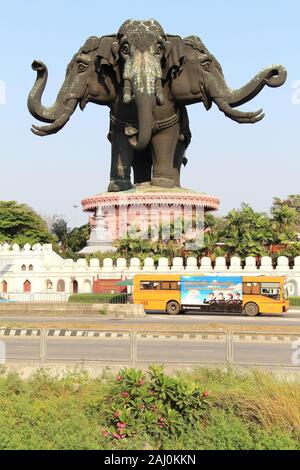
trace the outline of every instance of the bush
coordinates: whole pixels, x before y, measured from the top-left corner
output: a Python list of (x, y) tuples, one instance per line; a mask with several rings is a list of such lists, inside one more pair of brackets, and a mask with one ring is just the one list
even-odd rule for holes
[[(193, 374), (181, 373), (174, 376), (165, 375), (162, 368), (156, 366), (149, 369), (147, 374), (132, 368), (123, 370), (114, 378), (108, 373), (97, 379), (91, 379), (86, 373), (69, 374), (61, 378), (52, 377), (43, 369), (24, 381), (16, 374), (6, 374), (5, 370), (0, 370), (0, 449), (74, 449), (175, 450), (220, 449), (224, 450), (255, 449), (259, 450), (300, 449), (300, 382), (277, 381), (272, 375), (260, 372), (250, 373), (224, 372), (218, 369), (198, 369)], [(209, 397), (205, 389), (209, 389)]]
[(291, 297), (289, 298), (290, 306), (300, 306), (300, 297), (294, 296), (295, 297)]
[(147, 375), (135, 369), (125, 369), (118, 375), (107, 399), (107, 418), (108, 428), (103, 432), (106, 436), (116, 440), (120, 440), (145, 434), (159, 443), (163, 435), (167, 437), (178, 437), (189, 428), (194, 426), (203, 418), (207, 410), (208, 393), (199, 387), (195, 382), (169, 377), (163, 373), (163, 368), (158, 366), (151, 366)]
[(127, 294), (74, 294), (69, 297), (69, 303), (78, 303), (95, 304), (99, 303), (101, 304), (105, 303), (106, 304), (110, 303), (115, 304), (123, 304), (127, 303), (128, 298)]

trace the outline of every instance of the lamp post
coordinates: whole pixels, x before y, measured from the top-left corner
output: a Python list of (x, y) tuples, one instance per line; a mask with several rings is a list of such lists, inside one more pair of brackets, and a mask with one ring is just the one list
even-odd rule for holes
[(76, 219), (76, 210), (79, 206), (75, 204), (73, 206), (74, 211), (73, 220), (73, 228), (76, 228), (76, 222), (77, 224)]

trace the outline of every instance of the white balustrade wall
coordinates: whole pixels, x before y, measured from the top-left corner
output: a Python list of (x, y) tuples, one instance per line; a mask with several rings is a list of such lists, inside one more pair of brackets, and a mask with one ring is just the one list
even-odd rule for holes
[(124, 279), (131, 278), (138, 273), (164, 273), (222, 275), (287, 275), (290, 295), (300, 295), (300, 256), (296, 257), (290, 269), (288, 258), (282, 256), (278, 258), (275, 268), (270, 257), (263, 257), (258, 268), (255, 257), (247, 257), (244, 264), (239, 257), (232, 257), (228, 267), (224, 257), (216, 258), (214, 265), (209, 257), (203, 257), (200, 261), (195, 257), (188, 257), (185, 263), (183, 258), (175, 257), (171, 264), (167, 258), (161, 257), (156, 264), (150, 256), (142, 262), (137, 258), (132, 258), (128, 264), (124, 258), (120, 258), (115, 261), (108, 257), (101, 262), (97, 259), (91, 259), (89, 263), (84, 259), (75, 260), (62, 258), (53, 251), (51, 244), (43, 245), (37, 244), (32, 247), (28, 244), (24, 246), (3, 244), (0, 248), (0, 292), (17, 293), (24, 293), (25, 283), (30, 286), (30, 293), (49, 293), (64, 292), (68, 294), (76, 290), (80, 292), (91, 292), (94, 279)]

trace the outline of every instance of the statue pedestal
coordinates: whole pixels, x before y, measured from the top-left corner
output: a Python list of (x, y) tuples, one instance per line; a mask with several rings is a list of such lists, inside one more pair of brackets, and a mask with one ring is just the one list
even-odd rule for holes
[[(195, 217), (196, 212), (203, 214), (207, 211), (216, 211), (221, 201), (216, 197), (194, 191), (181, 188), (167, 189), (142, 185), (129, 191), (104, 193), (82, 200), (83, 211), (92, 213), (90, 220), (92, 230), (88, 245), (80, 253), (90, 253), (112, 251), (116, 250), (113, 245), (114, 241), (125, 238), (129, 235), (133, 238), (139, 238), (139, 234), (144, 234), (151, 227), (151, 238), (156, 239), (155, 230), (159, 236), (159, 227), (167, 223), (172, 223), (179, 218), (183, 220)], [(150, 239), (148, 235), (144, 238)]]

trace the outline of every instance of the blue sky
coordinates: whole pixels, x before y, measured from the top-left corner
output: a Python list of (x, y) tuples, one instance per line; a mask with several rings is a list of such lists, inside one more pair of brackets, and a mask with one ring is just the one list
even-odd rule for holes
[(199, 35), (208, 48), (221, 62), (228, 84), (234, 88), (244, 84), (262, 68), (273, 63), (283, 64), (289, 71), (287, 85), (277, 89), (265, 88), (257, 98), (241, 109), (248, 110), (264, 109), (267, 118), (255, 125), (239, 125), (228, 119), (214, 107), (208, 113), (200, 103), (189, 107), (193, 139), (188, 151), (189, 162), (183, 174), (182, 186), (219, 196), (222, 200), (220, 214), (246, 201), (257, 210), (264, 211), (270, 207), (273, 196), (284, 197), (289, 194), (300, 192), (299, 178), (300, 170), (300, 106), (292, 103), (293, 83), (300, 79), (299, 43), (300, 2), (296, 0), (282, 2), (271, 0), (244, 2), (235, 0), (202, 2), (198, 0), (165, 2), (154, 0), (145, 5), (142, 1), (98, 1), (54, 0), (50, 2), (11, 0), (0, 8), (0, 39), (2, 44), (0, 59), (0, 80), (5, 81), (7, 90), (7, 104), (0, 106), (0, 200), (12, 199), (27, 203), (43, 214), (61, 214), (68, 218), (71, 225), (85, 222), (87, 218), (78, 207), (74, 216), (73, 204), (79, 205), (82, 198), (104, 191), (108, 185), (110, 161), (110, 147), (106, 138), (108, 127), (108, 108), (89, 104), (83, 114), (79, 108), (66, 127), (58, 134), (41, 139), (32, 134), (29, 129), (34, 120), (27, 110), (27, 95), (35, 80), (35, 73), (30, 69), (33, 59), (42, 59), (49, 68), (49, 78), (44, 100), (44, 104), (51, 104), (62, 82), (68, 62), (89, 36), (115, 33), (126, 18), (157, 18), (167, 32), (184, 36), (194, 34)]

